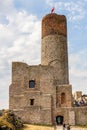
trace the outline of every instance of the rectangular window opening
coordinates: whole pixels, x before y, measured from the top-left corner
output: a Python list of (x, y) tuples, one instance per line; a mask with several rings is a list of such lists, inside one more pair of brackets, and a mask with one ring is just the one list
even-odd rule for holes
[(29, 88), (35, 88), (35, 81), (34, 80), (30, 80), (29, 83)]
[(34, 99), (30, 99), (30, 105), (34, 105)]

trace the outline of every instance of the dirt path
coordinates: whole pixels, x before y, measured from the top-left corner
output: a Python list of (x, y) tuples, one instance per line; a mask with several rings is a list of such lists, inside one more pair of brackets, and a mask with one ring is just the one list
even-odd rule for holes
[[(57, 126), (56, 128), (54, 127), (44, 126), (34, 125), (30, 125), (26, 124), (24, 129), (22, 130), (62, 130), (62, 126)], [(71, 127), (71, 130), (87, 130), (87, 128), (75, 127)]]

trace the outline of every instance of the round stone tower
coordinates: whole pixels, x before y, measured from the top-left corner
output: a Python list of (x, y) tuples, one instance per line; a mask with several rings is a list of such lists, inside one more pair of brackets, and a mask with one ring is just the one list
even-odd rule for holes
[(42, 45), (41, 60), (41, 64), (44, 65), (49, 65), (54, 67), (54, 73), (55, 81), (56, 79), (59, 83), (60, 84), (67, 84), (69, 83), (68, 68), (68, 59), (67, 42), (67, 28), (66, 17), (63, 15), (57, 15), (56, 13), (53, 13), (49, 14), (44, 17), (43, 16), (42, 23)]

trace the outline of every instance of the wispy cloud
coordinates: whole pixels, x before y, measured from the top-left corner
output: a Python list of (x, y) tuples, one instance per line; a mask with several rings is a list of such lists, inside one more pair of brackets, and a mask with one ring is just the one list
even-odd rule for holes
[(76, 53), (73, 53), (69, 55), (69, 64), (70, 68), (69, 66), (70, 70), (69, 68), (70, 76), (70, 82), (74, 84), (71, 85), (73, 85), (73, 89), (74, 91), (79, 90), (85, 91), (84, 92), (86, 95), (87, 91), (86, 87), (87, 88), (86, 86), (87, 74), (87, 60), (86, 62), (87, 56), (87, 50), (83, 50), (85, 51), (80, 51)]
[(86, 5), (85, 5), (87, 1), (84, 0), (84, 2), (80, 0), (81, 1), (69, 1), (65, 2), (65, 1), (60, 2), (56, 2), (52, 0), (46, 0), (48, 5), (52, 7), (53, 6), (55, 6), (56, 10), (58, 10), (60, 12), (64, 11), (63, 12), (65, 11), (67, 16), (70, 22), (71, 21), (74, 22), (72, 21), (82, 20), (84, 17), (85, 19), (85, 17), (87, 14), (85, 9), (84, 9)]

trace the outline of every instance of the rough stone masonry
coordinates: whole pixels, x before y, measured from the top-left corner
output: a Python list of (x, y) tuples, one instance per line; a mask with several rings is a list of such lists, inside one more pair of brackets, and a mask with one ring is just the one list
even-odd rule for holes
[(72, 125), (79, 124), (83, 124), (81, 125), (87, 124), (87, 107), (73, 107), (72, 104), (72, 87), (69, 83), (68, 57), (67, 40), (67, 24), (66, 17), (63, 15), (59, 15), (55, 13), (51, 13), (42, 18), (42, 33), (41, 54), (41, 63), (42, 64), (38, 65), (31, 66), (25, 63), (19, 62), (12, 62), (12, 82), (9, 88), (9, 109), (13, 110), (19, 117), (21, 117), (24, 122), (34, 124), (42, 124), (51, 125), (56, 124), (56, 123), (60, 125), (64, 122), (66, 123), (70, 123)]

